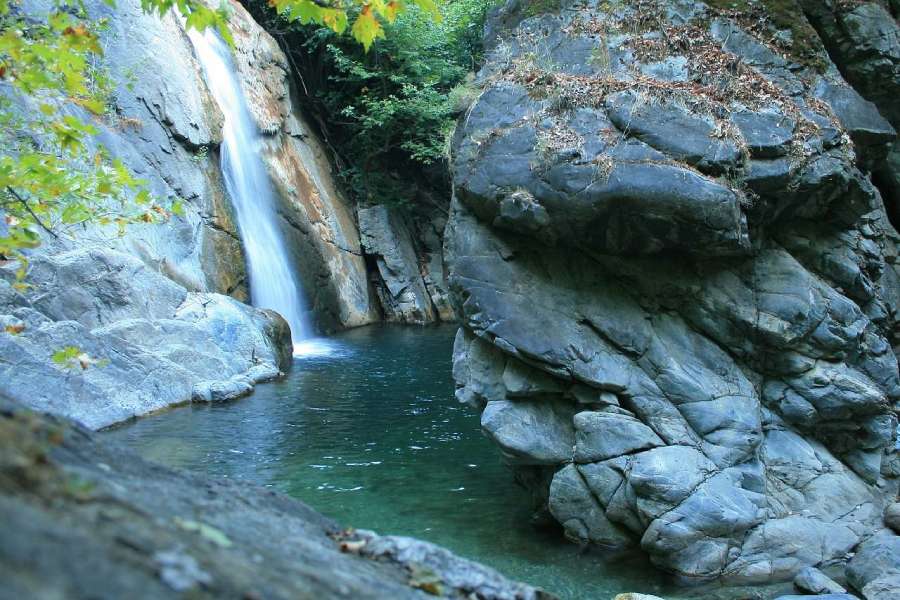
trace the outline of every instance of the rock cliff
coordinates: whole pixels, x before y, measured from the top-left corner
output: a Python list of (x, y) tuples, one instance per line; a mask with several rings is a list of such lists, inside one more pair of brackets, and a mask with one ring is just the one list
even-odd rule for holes
[(260, 27), (237, 1), (232, 1), (230, 24), (235, 41), (235, 61), (249, 106), (266, 143), (262, 153), (281, 202), (279, 209), (285, 238), (291, 247), (293, 258), (314, 320), (321, 332), (362, 325), (379, 320), (378, 303), (370, 288), (353, 209), (334, 183), (331, 165), (317, 136), (304, 119), (296, 102), (288, 60), (274, 39)]
[(841, 564), (868, 537), (883, 528), (882, 511), (897, 495), (900, 458), (896, 449), (900, 383), (897, 364), (898, 237), (869, 173), (883, 169), (897, 134), (885, 114), (847, 83), (797, 4), (785, 20), (782, 3), (655, 0), (538, 3), (509, 0), (487, 26), (488, 59), (478, 78), (484, 90), (459, 123), (453, 145), (454, 199), (445, 242), (452, 301), (463, 322), (453, 354), (458, 398), (482, 410), (482, 427), (537, 499), (537, 509), (552, 516), (574, 542), (612, 548), (640, 547), (660, 568), (688, 578), (747, 583), (789, 579), (805, 566)]
[(377, 205), (357, 210), (363, 249), (375, 267), (371, 272), (372, 284), (379, 298), (385, 321), (413, 324), (422, 324), (440, 321), (451, 321), (455, 318), (449, 300), (444, 272), (442, 242), (446, 218), (432, 210), (408, 211)]
[[(145, 181), (155, 196), (184, 199), (185, 214), (162, 225), (130, 227), (124, 236), (101, 226), (51, 237), (30, 257), (29, 290), (21, 294), (11, 287), (14, 264), (0, 268), (0, 391), (30, 406), (67, 415), (96, 428), (186, 401), (231, 399), (250, 392), (255, 382), (275, 377), (290, 366), (287, 329), (280, 316), (245, 306), (248, 294), (242, 249), (219, 168), (222, 116), (205, 83), (190, 42), (176, 16), (162, 18), (144, 13), (138, 0), (122, 0), (113, 10), (101, 2), (86, 3), (92, 17), (108, 23), (102, 32), (103, 65), (115, 85), (108, 112), (95, 119), (74, 106), (65, 107), (101, 130), (96, 141)], [(371, 290), (352, 209), (334, 187), (329, 162), (293, 102), (287, 61), (275, 42), (234, 2), (230, 21), (236, 43), (235, 62), (251, 108), (266, 142), (263, 153), (282, 202), (279, 211), (312, 312), (320, 331), (360, 325), (380, 319), (376, 297)], [(76, 347), (105, 367), (69, 370), (51, 361), (52, 354), (67, 347)], [(40, 1), (16, 8), (37, 19), (46, 8)], [(21, 110), (35, 110), (23, 97)]]

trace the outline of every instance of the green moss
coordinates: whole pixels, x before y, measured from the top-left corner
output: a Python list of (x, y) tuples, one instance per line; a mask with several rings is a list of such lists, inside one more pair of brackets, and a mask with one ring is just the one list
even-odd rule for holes
[(558, 12), (561, 8), (561, 0), (530, 0), (524, 9), (523, 13), (526, 18), (548, 13), (553, 13)]
[(761, 16), (776, 29), (789, 31), (792, 39), (789, 43), (776, 40), (763, 40), (775, 42), (777, 46), (796, 61), (821, 72), (827, 67), (826, 53), (817, 33), (807, 20), (797, 0), (705, 0), (708, 5), (714, 9), (739, 13), (738, 18), (740, 22), (740, 12), (748, 16), (747, 23), (740, 23), (757, 35), (763, 34), (757, 18)]

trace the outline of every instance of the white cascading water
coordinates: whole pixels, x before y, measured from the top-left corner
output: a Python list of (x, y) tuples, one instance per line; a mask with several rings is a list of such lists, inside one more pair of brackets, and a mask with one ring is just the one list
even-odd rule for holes
[(274, 310), (283, 316), (290, 326), (295, 353), (305, 353), (304, 342), (311, 333), (305, 319), (300, 286), (291, 267), (283, 237), (277, 225), (276, 205), (274, 191), (260, 154), (262, 140), (243, 95), (233, 63), (229, 47), (211, 31), (200, 33), (192, 30), (188, 33), (203, 69), (208, 86), (224, 115), (223, 140), (221, 147), (221, 169), (234, 210), (246, 257), (252, 305)]

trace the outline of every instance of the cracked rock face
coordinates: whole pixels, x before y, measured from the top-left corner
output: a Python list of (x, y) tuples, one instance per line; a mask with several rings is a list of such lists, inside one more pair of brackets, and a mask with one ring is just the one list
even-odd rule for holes
[(822, 50), (823, 71), (801, 64), (743, 13), (718, 11), (697, 2), (667, 1), (563, 3), (558, 13), (532, 15), (525, 4), (512, 0), (487, 24), (488, 58), (479, 78), (485, 90), (459, 123), (453, 145), (454, 200), (445, 239), (451, 296), (462, 323), (453, 351), (458, 398), (482, 410), (482, 425), (524, 483), (574, 542), (612, 548), (640, 547), (659, 567), (681, 576), (749, 583), (791, 578), (806, 566), (843, 561), (863, 539), (882, 528), (882, 510), (896, 497), (900, 460), (895, 449), (900, 391), (895, 336), (900, 287), (897, 268), (898, 238), (868, 172), (885, 157), (897, 134), (889, 122), (844, 80)]
[(412, 324), (421, 324), (453, 320), (453, 310), (448, 300), (443, 270), (443, 255), (440, 235), (445, 221), (438, 213), (426, 219), (381, 205), (368, 207), (359, 208), (357, 212), (362, 245), (367, 256), (371, 257), (375, 266), (371, 275), (385, 321)]
[[(81, 249), (33, 259), (29, 280), (32, 288), (27, 295), (16, 292), (5, 279), (0, 279), (0, 331), (12, 324), (21, 334), (0, 333), (0, 393), (34, 409), (63, 415), (96, 429), (183, 402), (229, 400), (249, 393), (256, 382), (276, 378), (291, 365), (290, 328), (275, 312), (256, 309), (224, 295), (189, 291), (129, 255), (107, 249)], [(50, 356), (66, 347), (76, 347), (90, 359), (104, 362), (97, 365), (59, 365)]]

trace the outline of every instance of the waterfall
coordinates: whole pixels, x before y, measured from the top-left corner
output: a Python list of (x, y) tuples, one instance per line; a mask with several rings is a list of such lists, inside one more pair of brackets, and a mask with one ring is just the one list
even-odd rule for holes
[(221, 149), (221, 168), (227, 191), (231, 199), (246, 257), (252, 305), (275, 310), (289, 322), (296, 353), (301, 341), (309, 337), (310, 329), (306, 323), (300, 285), (291, 267), (283, 237), (277, 223), (276, 200), (272, 184), (261, 157), (262, 138), (252, 117), (240, 86), (229, 48), (214, 32), (199, 33), (191, 29), (188, 33), (203, 69), (208, 86), (224, 115), (223, 138)]

